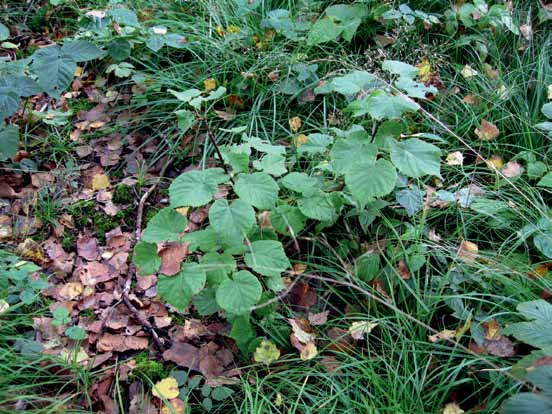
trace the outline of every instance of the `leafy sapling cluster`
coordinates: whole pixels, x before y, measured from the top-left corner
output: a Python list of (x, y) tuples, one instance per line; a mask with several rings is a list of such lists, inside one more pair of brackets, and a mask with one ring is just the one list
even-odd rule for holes
[[(374, 219), (377, 211), (386, 205), (385, 198), (398, 189), (402, 191), (400, 200), (412, 214), (422, 205), (417, 198), (424, 195), (417, 187), (404, 187), (407, 178), (440, 177), (440, 149), (419, 137), (405, 137), (398, 119), (419, 109), (419, 104), (367, 72), (355, 72), (328, 80), (317, 93), (341, 93), (349, 103), (346, 109), (355, 119), (369, 116), (380, 123), (373, 137), (361, 125), (354, 125), (348, 130), (332, 129), (299, 137), (294, 148), (278, 145), (258, 137), (242, 134), (241, 141), (219, 148), (225, 168), (216, 167), (185, 172), (175, 179), (169, 187), (170, 207), (162, 209), (148, 223), (141, 241), (135, 248), (134, 260), (140, 276), (158, 273), (162, 262), (158, 252), (160, 244), (168, 242), (187, 243), (189, 260), (181, 265), (180, 273), (171, 276), (159, 274), (158, 293), (166, 302), (182, 312), (192, 303), (199, 315), (210, 315), (222, 310), (236, 331), (236, 325), (248, 325), (251, 311), (265, 297), (276, 294), (286, 288), (282, 276), (292, 268), (282, 242), (292, 241), (311, 221), (319, 230), (332, 225), (345, 215), (358, 218), (359, 225), (366, 229)], [(421, 96), (423, 89), (414, 79), (418, 69), (400, 62), (387, 61), (383, 66), (396, 77), (395, 86), (414, 96)], [(208, 224), (202, 229), (185, 234), (188, 220), (181, 212), (190, 208), (208, 208)], [(193, 90), (181, 92), (170, 91), (179, 99), (197, 110), (207, 99)], [(302, 169), (295, 172), (296, 160), (301, 160)], [(221, 185), (230, 192), (224, 199)], [(248, 341), (241, 337), (241, 344), (246, 346)], [(364, 97), (360, 99), (353, 98), (361, 93)], [(183, 109), (176, 114), (181, 118)]]

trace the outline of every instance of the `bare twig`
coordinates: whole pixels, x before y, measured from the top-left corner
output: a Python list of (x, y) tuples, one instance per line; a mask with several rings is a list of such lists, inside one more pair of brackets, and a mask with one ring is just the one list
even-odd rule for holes
[(288, 295), (293, 289), (300, 279), (300, 275), (297, 276), (290, 284), (288, 287), (275, 297), (267, 301), (255, 306), (251, 308), (250, 307), (250, 311), (254, 311), (263, 308), (280, 301)]
[(198, 115), (198, 116), (203, 124), (207, 132), (209, 139), (214, 147), (220, 162), (225, 172), (230, 178), (230, 179), (233, 183), (233, 180), (229, 170), (225, 163), (221, 152), (213, 132), (212, 131), (205, 117)]
[[(136, 268), (132, 261), (129, 265), (127, 274), (123, 284), (122, 295), (122, 300), (133, 316), (151, 335), (155, 346), (162, 352), (164, 351), (165, 347), (163, 342), (150, 322), (140, 314), (137, 308), (132, 303), (129, 296), (133, 279), (136, 274)], [(161, 170), (157, 181), (151, 186), (146, 191), (141, 197), (138, 205), (136, 223), (134, 234), (135, 245), (139, 243), (141, 238), (143, 217), (146, 202), (150, 195), (154, 192), (162, 178), (168, 166), (173, 161), (170, 156)]]

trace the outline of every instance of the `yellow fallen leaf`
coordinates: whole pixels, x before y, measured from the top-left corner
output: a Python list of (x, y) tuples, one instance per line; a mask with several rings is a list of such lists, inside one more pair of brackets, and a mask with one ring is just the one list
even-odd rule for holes
[(443, 414), (463, 414), (465, 411), (461, 409), (459, 405), (457, 403), (453, 402), (451, 403), (449, 403), (444, 407)]
[(432, 68), (431, 64), (427, 58), (425, 58), (417, 65), (416, 66), (419, 70), (417, 75), (421, 82), (427, 82), (431, 79)]
[(463, 99), (464, 102), (470, 105), (476, 105), (479, 103), (479, 99), (474, 95), (470, 94), (467, 94)]
[(280, 355), (280, 351), (274, 343), (268, 340), (263, 340), (259, 346), (255, 349), (254, 355), (255, 361), (269, 365), (273, 362), (279, 359)]
[(278, 392), (275, 398), (274, 403), (276, 407), (280, 407), (283, 403), (284, 402), (282, 394)]
[(175, 209), (177, 212), (184, 216), (188, 216), (187, 215), (189, 211), (190, 207), (180, 207)]
[(160, 381), (155, 384), (152, 390), (152, 394), (157, 397), (161, 399), (165, 399), (170, 400), (176, 398), (179, 394), (178, 381), (173, 377), (168, 377)]
[(224, 36), (225, 34), (225, 32), (223, 28), (220, 25), (216, 27), (215, 30), (219, 36)]
[(293, 133), (297, 132), (301, 127), (302, 125), (302, 121), (300, 117), (297, 116), (290, 119), (289, 120), (289, 124), (290, 128)]
[(299, 275), (304, 273), (306, 271), (307, 267), (307, 265), (303, 263), (297, 263), (293, 265), (291, 274), (295, 275)]
[(214, 78), (210, 78), (203, 81), (203, 82), (205, 90), (209, 92), (215, 90), (217, 86), (217, 83), (215, 79)]
[(317, 356), (318, 352), (316, 346), (313, 342), (308, 342), (300, 353), (300, 356), (301, 360), (306, 361), (312, 359)]
[(92, 188), (94, 191), (98, 190), (102, 190), (108, 188), (110, 185), (109, 177), (105, 174), (97, 174), (93, 176), (92, 183)]
[(548, 91), (547, 95), (549, 100), (552, 100), (552, 84), (548, 86)]
[(475, 129), (475, 132), (478, 137), (483, 140), (489, 141), (494, 139), (498, 136), (500, 132), (498, 128), (492, 123), (484, 119), (482, 119), (479, 127)]
[(488, 167), (492, 169), (502, 169), (502, 168), (504, 165), (503, 161), (499, 155), (492, 155), (487, 162)]
[(75, 68), (74, 76), (77, 77), (81, 76), (83, 72), (83, 68), (79, 66), (77, 66), (76, 70)]

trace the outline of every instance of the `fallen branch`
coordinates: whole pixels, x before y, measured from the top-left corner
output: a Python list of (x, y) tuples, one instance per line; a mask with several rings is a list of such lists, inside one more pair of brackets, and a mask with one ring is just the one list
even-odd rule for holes
[[(136, 274), (136, 268), (132, 261), (129, 265), (127, 274), (123, 284), (122, 295), (123, 302), (129, 310), (134, 319), (138, 321), (151, 335), (155, 345), (162, 353), (165, 349), (165, 347), (162, 339), (160, 338), (152, 324), (140, 314), (138, 310), (132, 303), (129, 296), (133, 279)], [(143, 215), (145, 207), (145, 204), (150, 195), (154, 192), (158, 185), (172, 159), (170, 156), (161, 170), (158, 179), (141, 197), (138, 205), (135, 230), (134, 233), (134, 243), (135, 245), (139, 243), (141, 238), (142, 230)]]

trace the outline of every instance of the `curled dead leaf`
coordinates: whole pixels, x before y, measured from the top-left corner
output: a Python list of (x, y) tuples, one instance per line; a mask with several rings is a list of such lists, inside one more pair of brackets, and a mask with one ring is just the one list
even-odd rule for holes
[(295, 133), (300, 129), (302, 125), (302, 121), (300, 117), (297, 116), (290, 119), (289, 120), (289, 125), (292, 132)]
[(482, 119), (479, 127), (475, 129), (475, 134), (481, 139), (487, 141), (493, 140), (498, 137), (500, 131), (496, 125), (484, 119)]

